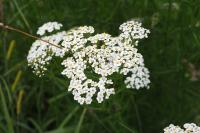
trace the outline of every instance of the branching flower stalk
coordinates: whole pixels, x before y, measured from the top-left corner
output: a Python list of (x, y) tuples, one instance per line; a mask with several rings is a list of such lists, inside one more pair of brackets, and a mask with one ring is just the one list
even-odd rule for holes
[(6, 29), (13, 31), (15, 31), (24, 35), (30, 37), (34, 39), (43, 41), (53, 46), (60, 48), (63, 48), (61, 47), (60, 47), (47, 41), (33, 35), (29, 33), (25, 32), (21, 30), (8, 25), (3, 24), (5, 23), (0, 23), (0, 27)]

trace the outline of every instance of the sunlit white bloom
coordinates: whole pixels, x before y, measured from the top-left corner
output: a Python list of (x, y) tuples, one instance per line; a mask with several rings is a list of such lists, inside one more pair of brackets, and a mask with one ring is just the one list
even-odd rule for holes
[[(142, 27), (141, 26), (142, 24), (136, 21), (131, 20), (133, 21), (129, 21), (125, 23), (124, 23), (121, 25), (120, 25), (119, 29), (123, 32), (120, 35), (121, 38), (123, 38), (128, 41), (132, 41), (131, 39), (137, 40), (145, 38), (148, 38), (148, 34), (151, 32), (149, 30)], [(137, 47), (137, 42), (136, 45)]]
[(88, 40), (92, 43), (97, 43), (98, 41), (102, 41), (106, 42), (110, 41), (110, 37), (112, 36), (106, 33), (101, 33), (103, 34), (97, 34), (94, 36), (89, 37)]
[(185, 132), (188, 133), (200, 133), (200, 127), (193, 123), (186, 123), (185, 125), (184, 123)]
[(164, 129), (164, 133), (200, 133), (200, 126), (199, 128), (196, 124), (192, 123), (187, 123), (183, 125), (184, 129), (181, 128), (181, 127), (173, 125), (174, 124), (171, 124), (167, 127)]
[(59, 23), (55, 22), (49, 22), (42, 25), (42, 26), (38, 28), (37, 34), (41, 36), (45, 34), (47, 32), (51, 33), (52, 32), (55, 30), (60, 30), (60, 29), (63, 25)]
[(69, 50), (73, 52), (77, 51), (78, 49), (83, 48), (88, 41), (87, 38), (87, 36), (93, 33), (94, 33), (94, 28), (91, 26), (80, 26), (82, 27), (77, 27), (72, 29), (68, 31), (66, 36), (63, 38), (63, 42), (61, 44), (65, 49), (66, 51), (70, 51)]
[(111, 77), (115, 73), (121, 74), (125, 76), (125, 83), (127, 88), (139, 89), (145, 87), (149, 88), (150, 81), (149, 78), (149, 70), (145, 67), (143, 57), (138, 51), (136, 47), (140, 39), (147, 38), (150, 31), (141, 27), (141, 23), (133, 21), (128, 21), (120, 26), (120, 30), (122, 31), (119, 36), (113, 38), (110, 34), (104, 33), (93, 35), (94, 31), (94, 28), (90, 26), (83, 26), (74, 28), (66, 32), (62, 32), (41, 38), (44, 40), (46, 40), (56, 45), (62, 46), (58, 48), (42, 41), (38, 40), (34, 42), (29, 52), (27, 59), (29, 64), (34, 70), (37, 75), (42, 76), (47, 69), (46, 65), (47, 66), (54, 57), (59, 57), (63, 60), (61, 64), (65, 69), (60, 73), (70, 79), (70, 83), (68, 89), (74, 96), (74, 100), (78, 101), (81, 104), (91, 104), (94, 98), (99, 104), (112, 95), (115, 94), (116, 88), (114, 88), (114, 84)]
[(176, 126), (172, 124), (169, 125), (169, 126), (164, 129), (164, 133), (184, 133), (184, 130), (182, 129), (178, 126)]

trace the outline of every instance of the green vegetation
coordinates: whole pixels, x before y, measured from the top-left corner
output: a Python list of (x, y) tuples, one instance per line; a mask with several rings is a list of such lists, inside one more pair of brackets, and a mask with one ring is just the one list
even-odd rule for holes
[(33, 40), (18, 33), (0, 29), (0, 133), (158, 133), (171, 123), (182, 125), (187, 122), (193, 122), (200, 126), (200, 0), (3, 0), (3, 11), (4, 15), (3, 22), (23, 30), (30, 33), (35, 34), (38, 27), (44, 23), (50, 21), (57, 21), (63, 23), (65, 30), (69, 29), (75, 26), (88, 25), (94, 26), (98, 33), (107, 32), (113, 35), (117, 35), (119, 25), (124, 22), (133, 18), (143, 21), (144, 27), (151, 30), (149, 37), (140, 43), (139, 49), (144, 57), (145, 63), (151, 74), (151, 86), (149, 90), (145, 89), (135, 90), (126, 89), (122, 81), (122, 77), (116, 76), (117, 88), (116, 94), (111, 96), (109, 100), (105, 100), (102, 104), (94, 103), (87, 106), (80, 106), (73, 98), (71, 93), (67, 92), (67, 88), (69, 81), (60, 75), (50, 70), (45, 78), (39, 78), (32, 73), (30, 68), (27, 67), (26, 57)]

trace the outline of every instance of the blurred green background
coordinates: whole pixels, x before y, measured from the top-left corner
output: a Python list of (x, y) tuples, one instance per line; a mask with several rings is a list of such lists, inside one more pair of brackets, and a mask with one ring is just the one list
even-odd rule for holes
[(87, 106), (81, 106), (74, 100), (71, 93), (67, 92), (67, 85), (70, 83), (66, 79), (50, 70), (48, 75), (43, 78), (39, 78), (32, 73), (30, 68), (27, 67), (26, 56), (31, 45), (34, 40), (15, 32), (2, 30), (0, 32), (0, 133), (158, 133), (171, 123), (181, 125), (187, 122), (193, 122), (200, 125), (200, 0), (3, 0), (1, 6), (3, 9), (3, 22), (23, 30), (29, 33), (35, 34), (37, 28), (47, 21), (57, 21), (63, 23), (65, 30), (69, 29), (75, 26), (88, 25), (94, 26), (98, 33), (105, 32), (115, 35), (119, 34), (118, 26), (124, 22), (131, 19), (137, 19), (141, 21), (144, 27), (152, 30), (149, 38), (140, 42), (139, 51), (144, 56), (145, 64), (150, 71), (151, 79), (151, 85), (150, 89), (133, 90), (127, 89), (123, 86), (121, 77), (116, 77), (116, 81), (118, 81), (116, 94), (111, 96), (109, 100), (105, 100), (101, 105), (95, 102)]

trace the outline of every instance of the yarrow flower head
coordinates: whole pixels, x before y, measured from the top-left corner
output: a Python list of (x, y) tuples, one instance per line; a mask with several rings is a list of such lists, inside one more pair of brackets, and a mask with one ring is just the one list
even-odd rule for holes
[[(109, 98), (112, 94), (115, 94), (115, 90), (112, 75), (116, 73), (124, 75), (127, 88), (139, 89), (145, 87), (149, 88), (150, 81), (149, 78), (149, 70), (145, 67), (143, 57), (138, 51), (136, 47), (140, 39), (147, 38), (150, 31), (142, 27), (140, 22), (130, 21), (124, 23), (120, 27), (121, 33), (116, 37), (112, 37), (111, 35), (106, 33), (94, 34), (94, 28), (91, 26), (83, 26), (74, 28), (68, 31), (59, 32), (49, 36), (42, 37), (42, 40), (46, 40), (62, 48), (58, 48), (40, 40), (36, 40), (33, 44), (29, 52), (27, 59), (29, 64), (37, 75), (42, 76), (47, 69), (47, 65), (48, 66), (53, 57), (59, 57), (64, 61), (60, 64), (64, 66), (64, 70), (60, 73), (71, 81), (67, 91), (71, 92), (74, 96), (74, 100), (78, 101), (81, 104), (91, 104), (94, 98), (100, 103)], [(59, 29), (60, 25), (55, 28), (56, 23), (48, 23), (39, 28), (39, 33), (44, 33), (46, 30), (50, 32), (53, 29)], [(93, 76), (88, 76), (88, 73), (92, 73)], [(47, 28), (50, 27), (50, 30)], [(70, 54), (70, 56), (66, 56)]]
[(171, 124), (167, 127), (164, 129), (164, 133), (200, 133), (200, 126), (199, 128), (196, 124), (192, 123), (187, 123), (183, 125), (184, 129), (181, 128), (181, 127), (173, 125), (174, 124)]

